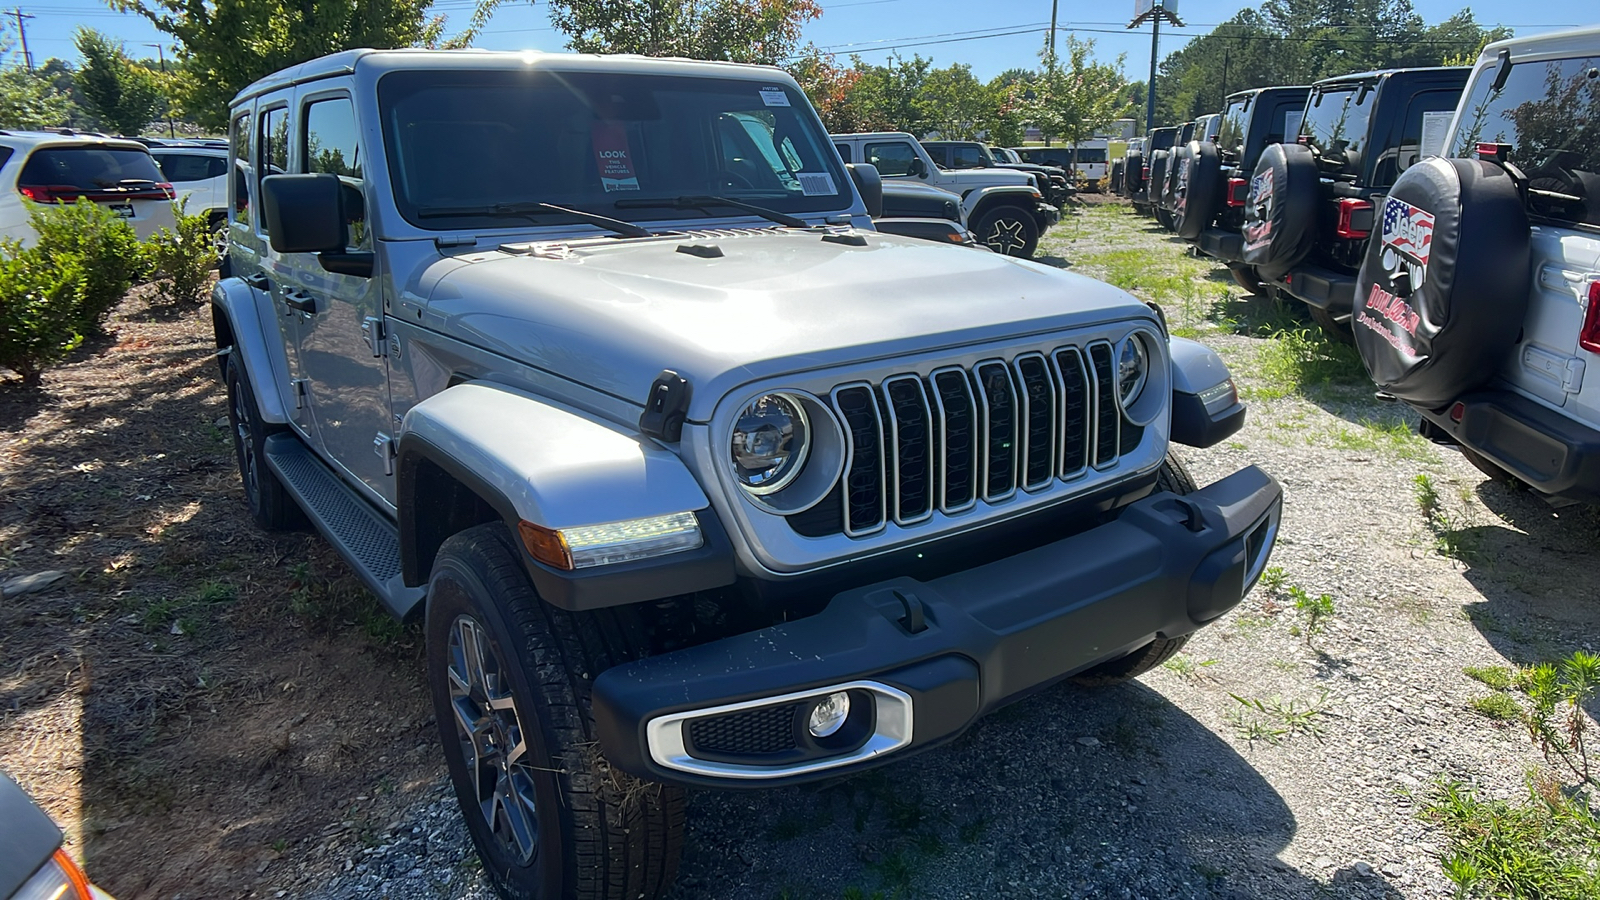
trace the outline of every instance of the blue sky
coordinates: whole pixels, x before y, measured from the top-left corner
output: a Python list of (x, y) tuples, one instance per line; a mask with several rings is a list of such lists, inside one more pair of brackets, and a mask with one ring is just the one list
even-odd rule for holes
[[(825, 14), (806, 28), (805, 38), (830, 51), (857, 52), (870, 62), (881, 62), (894, 46), (907, 56), (917, 52), (943, 66), (956, 61), (971, 64), (977, 76), (986, 79), (1010, 67), (1034, 65), (1050, 16), (1050, 0), (820, 0)], [(155, 55), (155, 50), (140, 45), (164, 42), (170, 48), (171, 40), (137, 16), (113, 12), (98, 0), (40, 0), (35, 4), (20, 3), (23, 11), (37, 17), (26, 21), (29, 44), (36, 62), (52, 56), (76, 58), (70, 35), (79, 24), (96, 28), (126, 42), (132, 55)], [(1149, 70), (1150, 27), (1131, 32), (1123, 29), (1132, 12), (1132, 0), (1109, 4), (1062, 0), (1057, 18), (1063, 28), (1074, 28), (1081, 38), (1095, 38), (1102, 59), (1126, 53), (1126, 74), (1141, 80)], [(1481, 23), (1511, 25), (1519, 35), (1600, 22), (1593, 0), (1552, 0), (1538, 5), (1516, 0), (1489, 0), (1471, 7)], [(502, 7), (477, 45), (493, 49), (563, 49), (563, 37), (549, 26), (546, 6), (520, 3)], [(1162, 55), (1227, 18), (1245, 5), (1237, 0), (1182, 0), (1179, 11), (1188, 28), (1162, 30)], [(1448, 0), (1412, 0), (1427, 23), (1438, 22), (1462, 8)], [(472, 5), (471, 0), (436, 0), (436, 9), (463, 22)], [(8, 56), (19, 63), (22, 55), (13, 36)]]

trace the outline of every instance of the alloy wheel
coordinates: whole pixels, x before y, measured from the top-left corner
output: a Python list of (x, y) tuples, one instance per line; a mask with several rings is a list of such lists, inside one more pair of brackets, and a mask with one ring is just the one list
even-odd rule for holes
[(483, 625), (470, 615), (460, 615), (450, 626), (448, 684), (459, 746), (475, 792), (478, 807), (490, 829), (510, 857), (524, 866), (532, 859), (538, 846), (539, 824), (535, 795), (534, 772), (506, 669), (489, 640)]
[(1023, 235), (1023, 223), (1016, 219), (998, 219), (991, 226), (982, 242), (997, 252), (1007, 255), (1012, 255), (1025, 248), (1027, 243)]
[(260, 503), (260, 483), (257, 457), (254, 445), (254, 436), (245, 392), (236, 381), (232, 391), (232, 416), (236, 442), (240, 456), (241, 471), (247, 496), (254, 507)]

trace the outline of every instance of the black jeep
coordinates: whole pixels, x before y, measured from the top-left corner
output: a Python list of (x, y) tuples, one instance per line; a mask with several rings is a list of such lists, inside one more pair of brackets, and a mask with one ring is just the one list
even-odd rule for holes
[(1136, 211), (1148, 215), (1152, 210), (1150, 188), (1164, 183), (1168, 155), (1179, 134), (1179, 127), (1169, 126), (1154, 129), (1147, 136), (1142, 153), (1136, 154), (1131, 153), (1126, 169), (1131, 198)]
[(1322, 80), (1312, 86), (1303, 112), (1298, 143), (1267, 146), (1256, 163), (1246, 203), (1242, 250), (1243, 262), (1254, 267), (1258, 276), (1279, 291), (1307, 303), (1315, 320), (1332, 334), (1347, 335), (1357, 275), (1374, 222), (1373, 208), (1402, 172), (1421, 159), (1440, 152), (1470, 70), (1469, 66), (1385, 70)]
[(1169, 153), (1165, 174), (1159, 193), (1153, 200), (1157, 219), (1167, 230), (1176, 231), (1182, 191), (1187, 187), (1189, 162), (1196, 142), (1214, 141), (1220, 114), (1209, 114), (1198, 118), (1181, 126), (1175, 143)]
[(1013, 163), (996, 159), (987, 146), (979, 142), (959, 141), (920, 141), (922, 145), (938, 164), (950, 169), (993, 168), (1009, 168), (1034, 174), (1041, 190), (1049, 202), (1059, 209), (1073, 193), (1065, 170), (1057, 167), (1041, 165), (1029, 162)]

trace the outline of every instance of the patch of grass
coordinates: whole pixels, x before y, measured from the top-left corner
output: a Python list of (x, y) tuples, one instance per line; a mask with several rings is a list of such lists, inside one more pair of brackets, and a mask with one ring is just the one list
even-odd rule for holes
[(1303, 625), (1291, 630), (1291, 634), (1298, 630), (1304, 637), (1308, 646), (1312, 643), (1313, 638), (1325, 629), (1327, 620), (1332, 618), (1336, 612), (1334, 600), (1330, 594), (1324, 593), (1313, 598), (1303, 587), (1293, 586), (1288, 591), (1289, 598), (1293, 601), (1293, 606), (1302, 619)]
[(1480, 715), (1498, 722), (1508, 722), (1520, 720), (1522, 716), (1522, 709), (1515, 699), (1508, 694), (1497, 692), (1471, 700), (1468, 705)]
[(1497, 691), (1504, 691), (1512, 689), (1515, 685), (1515, 675), (1509, 667), (1497, 666), (1481, 667), (1469, 666), (1462, 669), (1465, 675)]
[(1541, 900), (1589, 900), (1600, 895), (1600, 823), (1583, 800), (1570, 797), (1550, 778), (1530, 777), (1527, 800), (1512, 803), (1484, 800), (1461, 782), (1448, 781), (1438, 784), (1419, 814), (1442, 829), (1449, 843), (1441, 858), (1442, 869), (1455, 886), (1457, 898), (1525, 898)]
[(1329, 434), (1317, 439), (1317, 442), (1325, 441), (1340, 449), (1383, 453), (1410, 460), (1423, 460), (1435, 458), (1430, 442), (1420, 436), (1409, 423), (1399, 420), (1363, 419), (1354, 427), (1342, 425)]
[(1318, 330), (1302, 328), (1277, 332), (1259, 349), (1255, 367), (1257, 377), (1242, 387), (1241, 392), (1249, 399), (1267, 400), (1280, 398), (1314, 389), (1340, 385), (1347, 386), (1360, 384), (1366, 377), (1355, 347), (1332, 340)]
[(1424, 473), (1420, 473), (1413, 478), (1413, 493), (1427, 527), (1433, 536), (1435, 553), (1462, 562), (1471, 562), (1476, 556), (1477, 540), (1467, 527), (1464, 513), (1450, 512), (1432, 477)]
[(1328, 715), (1327, 704), (1328, 695), (1325, 690), (1315, 701), (1306, 702), (1295, 699), (1285, 700), (1277, 696), (1268, 700), (1243, 697), (1237, 694), (1229, 694), (1240, 706), (1230, 718), (1230, 723), (1241, 737), (1251, 743), (1261, 741), (1275, 745), (1300, 734), (1307, 734), (1320, 739), (1322, 732), (1321, 719)]
[(1214, 659), (1198, 661), (1184, 654), (1178, 654), (1164, 663), (1163, 667), (1189, 680), (1199, 681), (1205, 676), (1204, 668), (1216, 665), (1218, 661)]

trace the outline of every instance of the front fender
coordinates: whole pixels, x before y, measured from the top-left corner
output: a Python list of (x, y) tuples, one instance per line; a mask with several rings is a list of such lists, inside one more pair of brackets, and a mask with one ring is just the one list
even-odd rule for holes
[(963, 196), (962, 211), (968, 227), (989, 206), (996, 203), (1004, 203), (1020, 206), (1031, 211), (1038, 200), (1034, 189), (1023, 185), (991, 185), (971, 190)]
[(256, 399), (262, 420), (267, 423), (287, 424), (290, 420), (279, 386), (288, 384), (287, 362), (270, 294), (252, 287), (240, 278), (223, 278), (214, 286), (211, 298), (214, 317), (226, 325), (231, 342), (218, 327), (218, 346), (238, 356)]
[(695, 511), (706, 542), (702, 548), (639, 561), (568, 571), (553, 569), (522, 553), (523, 560), (544, 599), (568, 609), (595, 608), (671, 596), (731, 583), (734, 578), (731, 547), (700, 485), (677, 456), (644, 438), (577, 410), (504, 385), (478, 381), (451, 387), (410, 408), (403, 419), (398, 444), (398, 506), (403, 568), (408, 585), (420, 583), (432, 561), (417, 540), (420, 519), (437, 513), (416, 496), (416, 477), (421, 461), (431, 463), (474, 492), (511, 526), (522, 520), (554, 530)]
[(1173, 397), (1171, 439), (1176, 443), (1203, 448), (1213, 446), (1237, 432), (1245, 423), (1246, 409), (1240, 401), (1229, 370), (1219, 356), (1209, 348), (1193, 340), (1174, 337), (1168, 342), (1172, 368)]

